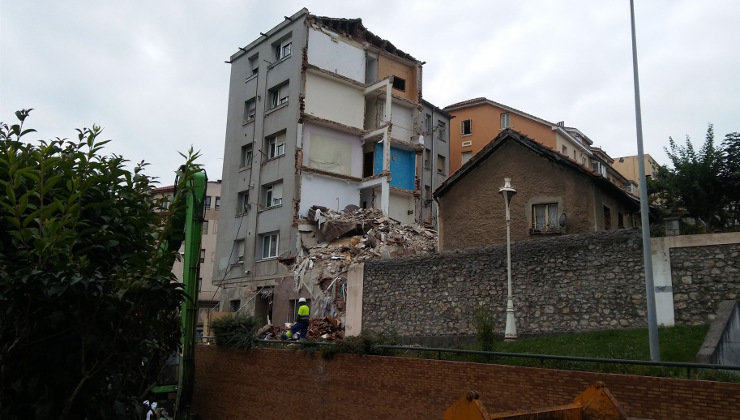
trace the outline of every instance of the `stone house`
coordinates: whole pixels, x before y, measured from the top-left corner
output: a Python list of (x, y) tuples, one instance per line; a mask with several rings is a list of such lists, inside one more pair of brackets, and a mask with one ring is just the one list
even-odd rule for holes
[(439, 246), (442, 251), (506, 242), (505, 203), (498, 189), (504, 185), (504, 178), (511, 178), (511, 183), (517, 192), (511, 202), (511, 237), (513, 242), (547, 236), (602, 231), (639, 226), (639, 200), (591, 169), (511, 129), (506, 129), (469, 160), (434, 192), (440, 210)]

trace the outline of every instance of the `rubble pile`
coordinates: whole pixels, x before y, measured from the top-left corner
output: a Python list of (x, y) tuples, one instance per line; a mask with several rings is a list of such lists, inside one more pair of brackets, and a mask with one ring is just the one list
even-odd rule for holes
[[(433, 230), (417, 225), (404, 225), (386, 216), (379, 209), (362, 209), (355, 206), (349, 206), (343, 211), (337, 211), (314, 205), (308, 212), (308, 217), (300, 220), (298, 227), (300, 242), (299, 254), (292, 263), (290, 267), (294, 273), (296, 292), (304, 287), (311, 295), (312, 315), (321, 319), (332, 317), (341, 323), (344, 319), (346, 299), (347, 274), (350, 264), (374, 259), (437, 252), (437, 233)], [(333, 332), (325, 332), (319, 335), (330, 334)]]

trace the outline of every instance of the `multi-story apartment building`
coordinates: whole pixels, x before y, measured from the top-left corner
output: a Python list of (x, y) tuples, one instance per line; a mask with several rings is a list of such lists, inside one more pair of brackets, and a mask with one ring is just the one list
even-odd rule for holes
[(303, 250), (298, 233), (301, 218), (315, 205), (341, 210), (348, 206), (381, 209), (384, 214), (405, 223), (420, 221), (425, 206), (419, 204), (421, 171), (417, 164), (425, 146), (421, 118), (422, 63), (366, 29), (360, 19), (337, 19), (312, 15), (303, 8), (230, 57), (231, 71), (223, 171), (223, 190), (214, 276), (222, 286), (221, 310), (236, 310), (280, 323), (291, 320), (290, 307), (295, 298), (307, 296), (305, 290), (296, 290), (291, 263)]
[(421, 196), (419, 212), (421, 222), (431, 226), (436, 229), (438, 225), (438, 207), (432, 196), (433, 191), (445, 180), (450, 173), (449, 164), (449, 129), (451, 116), (446, 112), (423, 99), (423, 107), (422, 116), (423, 120), (422, 131), (424, 142), (424, 149), (422, 155), (420, 182), (421, 186)]
[[(623, 176), (634, 184), (639, 193), (639, 156), (634, 155), (616, 158), (613, 163), (613, 167)], [(650, 178), (656, 175), (660, 166), (649, 154), (644, 154), (644, 163), (646, 178)]]
[(569, 158), (585, 167), (590, 167), (593, 154), (590, 149), (592, 141), (584, 135), (573, 135), (575, 129), (568, 128), (562, 123), (553, 123), (508, 106), (483, 98), (476, 98), (447, 106), (443, 109), (450, 113), (454, 118), (457, 127), (451, 130), (450, 149), (450, 170), (453, 174), (468, 160), (485, 146), (503, 130), (510, 128)]
[[(204, 204), (204, 219), (202, 227), (200, 258), (200, 286), (198, 298), (199, 304), (199, 311), (197, 325), (198, 333), (202, 335), (211, 335), (209, 329), (209, 311), (215, 307), (220, 300), (220, 290), (213, 278), (213, 269), (215, 258), (218, 224), (221, 200), (221, 181), (208, 181), (206, 189), (206, 196)], [(167, 204), (171, 201), (176, 188), (172, 185), (158, 188), (152, 191), (153, 195), (160, 197), (165, 197), (170, 201), (165, 201), (165, 207), (162, 211), (167, 212)], [(184, 269), (182, 259), (175, 261), (172, 271), (181, 283)], [(185, 251), (182, 247), (180, 252)]]

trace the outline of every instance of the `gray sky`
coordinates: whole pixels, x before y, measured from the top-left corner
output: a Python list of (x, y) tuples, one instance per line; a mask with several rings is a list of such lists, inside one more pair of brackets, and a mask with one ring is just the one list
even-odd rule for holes
[[(266, 1), (242, 0), (176, 1), (0, 0), (0, 121), (12, 122), (15, 109), (35, 108), (27, 125), (40, 131), (29, 138), (75, 137), (75, 128), (96, 124), (104, 127), (103, 137), (114, 139), (105, 149), (135, 162), (145, 160), (151, 164), (145, 173), (158, 177), (163, 185), (173, 183), (174, 171), (183, 160), (178, 154), (192, 146), (201, 152), (210, 180), (221, 179), (229, 73), (229, 65), (223, 62), (233, 53), (305, 5), (312, 14), (342, 18), (361, 18), (367, 28), (423, 62), (423, 97), (441, 107), (463, 100), (483, 96), (550, 121), (577, 127), (613, 157), (637, 154), (628, 0), (419, 1)], [(702, 144), (708, 123), (713, 123), (717, 140), (740, 127), (740, 4), (735, 0), (637, 0), (636, 19), (645, 152), (667, 165), (664, 149), (670, 135), (681, 142), (689, 134), (696, 145)]]

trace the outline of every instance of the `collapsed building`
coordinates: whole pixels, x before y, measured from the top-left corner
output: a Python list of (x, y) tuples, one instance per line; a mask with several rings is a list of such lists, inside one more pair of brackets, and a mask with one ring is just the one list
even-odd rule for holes
[(230, 56), (231, 71), (218, 234), (212, 281), (221, 287), (220, 311), (237, 312), (277, 324), (293, 321), (299, 296), (311, 300), (312, 314), (343, 314), (342, 294), (346, 287), (346, 269), (350, 262), (430, 249), (428, 245), (418, 247), (401, 244), (409, 236), (428, 237), (431, 244), (437, 241), (432, 232), (415, 225), (422, 222), (435, 226), (431, 191), (441, 183), (448, 171), (449, 115), (422, 100), (422, 63), (366, 29), (360, 19), (337, 19), (312, 15), (304, 8)]

